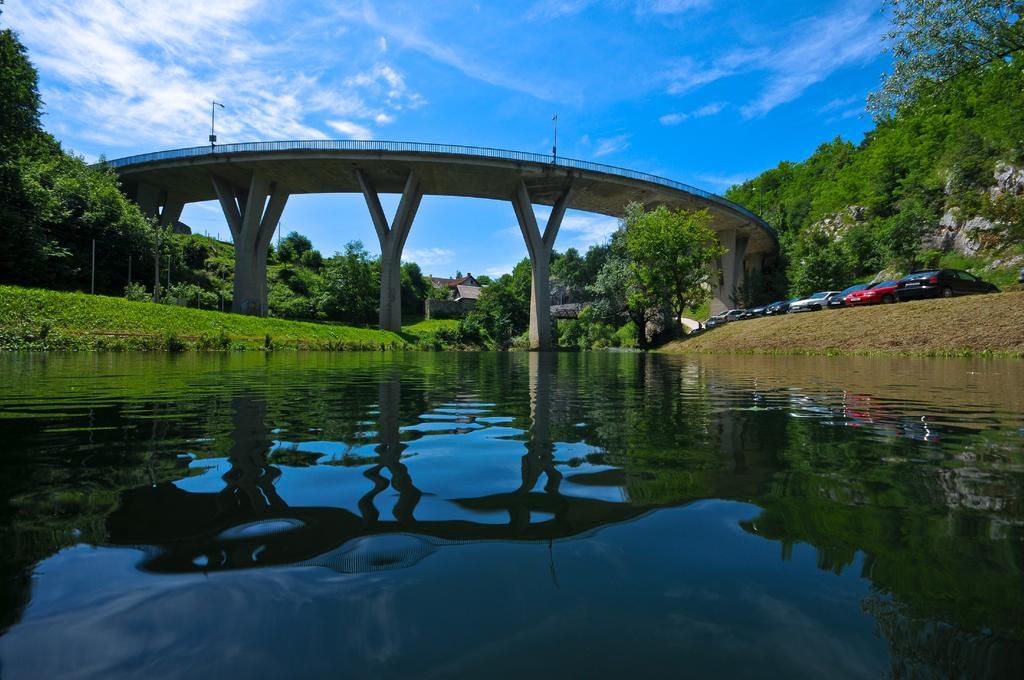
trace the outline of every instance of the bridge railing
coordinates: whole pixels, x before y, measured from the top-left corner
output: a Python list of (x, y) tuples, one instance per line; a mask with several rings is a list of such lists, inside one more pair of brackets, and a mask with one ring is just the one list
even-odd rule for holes
[(774, 236), (774, 231), (759, 217), (745, 208), (722, 197), (690, 185), (655, 175), (610, 165), (562, 157), (552, 157), (541, 154), (484, 147), (430, 143), (365, 140), (293, 140), (238, 143), (215, 146), (202, 146), (162, 151), (126, 157), (107, 161), (110, 166), (119, 168), (159, 161), (232, 154), (303, 150), (318, 151), (359, 151), (406, 152), (491, 158), (553, 165), (613, 175), (655, 184), (683, 191), (709, 200), (740, 213), (763, 226)]

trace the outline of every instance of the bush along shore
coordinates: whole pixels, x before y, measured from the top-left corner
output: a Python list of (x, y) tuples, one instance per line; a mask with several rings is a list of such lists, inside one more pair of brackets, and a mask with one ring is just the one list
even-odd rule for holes
[(800, 313), (734, 322), (669, 344), (662, 348), (664, 352), (799, 354), (870, 354), (945, 356), (1001, 356), (1024, 357), (1024, 292), (1007, 292), (995, 294), (947, 299), (925, 300), (867, 307)]
[(133, 350), (166, 351), (204, 350), (395, 350), (425, 348), (444, 348), (445, 329), (458, 323), (450, 321), (427, 321), (404, 327), (402, 333), (332, 324), (262, 318), (126, 300), (121, 298), (0, 285), (0, 350)]

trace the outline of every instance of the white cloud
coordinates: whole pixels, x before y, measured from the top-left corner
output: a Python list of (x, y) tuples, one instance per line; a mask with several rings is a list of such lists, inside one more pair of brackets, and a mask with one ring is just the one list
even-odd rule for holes
[(338, 120), (326, 120), (328, 126), (350, 139), (363, 140), (372, 139), (373, 135), (371, 130), (366, 127), (350, 121)]
[(537, 0), (526, 13), (526, 19), (531, 21), (538, 20), (548, 20), (577, 15), (593, 4), (594, 0)]
[(45, 3), (19, 3), (5, 7), (4, 18), (20, 33), (42, 75), (44, 98), (51, 113), (59, 114), (65, 129), (73, 129), (77, 138), (112, 147), (204, 144), (209, 130), (209, 102), (216, 98), (228, 107), (218, 111), (217, 130), (221, 143), (254, 139), (326, 138), (316, 121), (322, 116), (361, 126), (394, 119), (395, 112), (422, 105), (422, 97), (406, 88), (402, 75), (386, 63), (375, 67), (376, 78), (363, 87), (348, 85), (345, 75), (318, 67), (336, 47), (295, 46), (295, 41), (253, 32), (249, 27), (273, 11), (256, 0), (181, 0), (173, 3), (105, 2), (98, 0), (57, 0)]
[(624, 150), (629, 147), (629, 134), (620, 134), (616, 135), (597, 139), (595, 148), (592, 153), (593, 157), (598, 158), (616, 153)]
[[(759, 95), (740, 109), (743, 116), (749, 118), (761, 116), (781, 105), (797, 99), (811, 86), (826, 79), (837, 70), (855, 64), (865, 64), (880, 54), (880, 37), (887, 27), (887, 18), (878, 12), (873, 0), (854, 0), (841, 5), (838, 11), (799, 22), (791, 26), (787, 34), (790, 38), (778, 45), (767, 45), (731, 50), (704, 64), (690, 57), (679, 58), (663, 76), (669, 94), (681, 95), (721, 79), (745, 73), (762, 72), (767, 74)], [(668, 124), (680, 121), (670, 117)]]
[(659, 117), (659, 122), (664, 125), (675, 125), (687, 120), (701, 118), (715, 115), (724, 109), (726, 103), (720, 102), (714, 102), (703, 106), (691, 112), (676, 112)]
[[(555, 248), (562, 251), (570, 247), (585, 250), (593, 245), (603, 243), (618, 229), (619, 223), (618, 219), (603, 215), (573, 211), (568, 211), (563, 218), (556, 241)], [(543, 230), (552, 209), (545, 206), (535, 208), (539, 227)], [(517, 225), (514, 232), (522, 239), (521, 232)], [(506, 229), (501, 232), (511, 234), (511, 229)]]
[(492, 65), (480, 55), (466, 56), (452, 45), (451, 40), (439, 41), (433, 40), (415, 27), (402, 23), (398, 17), (392, 14), (382, 18), (370, 2), (356, 6), (339, 7), (337, 15), (346, 20), (357, 21), (374, 30), (382, 33), (402, 47), (417, 51), (440, 63), (456, 69), (466, 76), (489, 84), (530, 95), (543, 101), (580, 101), (579, 87), (569, 81), (557, 82), (547, 82), (534, 73), (528, 76), (521, 75), (519, 70), (510, 71)]
[(716, 173), (703, 173), (695, 176), (698, 187), (710, 189), (716, 193), (720, 193), (735, 185), (743, 183), (752, 177), (755, 173), (724, 174)]
[(846, 107), (851, 104), (858, 101), (863, 101), (864, 97), (856, 95), (844, 98), (836, 98), (831, 100), (817, 109), (817, 113), (826, 113), (841, 108)]
[(569, 247), (585, 250), (593, 245), (606, 242), (618, 228), (619, 224), (617, 219), (601, 215), (581, 214), (583, 215), (566, 215), (563, 219), (556, 248), (563, 250)]
[(878, 56), (880, 37), (886, 28), (886, 21), (877, 11), (873, 4), (856, 3), (834, 14), (804, 22), (794, 29), (797, 39), (776, 52), (769, 65), (770, 75), (760, 96), (740, 111), (746, 117), (757, 117), (797, 98), (810, 86), (822, 81), (839, 69), (852, 64), (864, 64)]
[(668, 94), (681, 95), (702, 86), (739, 73), (760, 62), (766, 61), (770, 56), (770, 50), (765, 48), (734, 50), (717, 59), (710, 65), (699, 63), (691, 57), (683, 57), (675, 61), (674, 65), (663, 76), (669, 83), (667, 90)]
[(513, 262), (514, 263), (508, 263), (487, 268), (483, 273), (488, 276), (493, 278), (497, 278), (503, 275), (511, 272), (517, 263)]
[(637, 14), (643, 14), (647, 13), (654, 14), (679, 14), (699, 10), (703, 10), (708, 8), (713, 4), (712, 0), (639, 0), (637, 4)]
[(444, 265), (452, 262), (456, 254), (454, 251), (444, 248), (435, 248), (405, 249), (402, 259), (406, 262), (415, 262), (422, 266), (435, 266)]

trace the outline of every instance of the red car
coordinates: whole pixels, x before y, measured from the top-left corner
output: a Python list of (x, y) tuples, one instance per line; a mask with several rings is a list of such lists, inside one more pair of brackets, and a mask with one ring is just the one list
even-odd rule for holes
[(873, 285), (866, 289), (852, 292), (846, 296), (844, 300), (847, 305), (852, 306), (883, 303), (888, 304), (896, 301), (895, 291), (897, 287), (898, 281), (884, 281)]

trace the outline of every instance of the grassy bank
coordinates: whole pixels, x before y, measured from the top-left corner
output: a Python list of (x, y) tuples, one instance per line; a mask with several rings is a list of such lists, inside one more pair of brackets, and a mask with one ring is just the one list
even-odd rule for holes
[(1024, 292), (1011, 292), (991, 295), (917, 301), (898, 304), (786, 315), (731, 323), (696, 336), (671, 343), (662, 349), (667, 352), (730, 352), (794, 354), (909, 354), (935, 356), (988, 355), (1024, 356)]
[(401, 334), (366, 328), (252, 317), (76, 293), (0, 286), (0, 350), (180, 350), (197, 349), (214, 350), (237, 349), (254, 350), (277, 349), (352, 350), (406, 349), (416, 345), (420, 337), (436, 330), (433, 326), (421, 328), (419, 324), (403, 330)]

